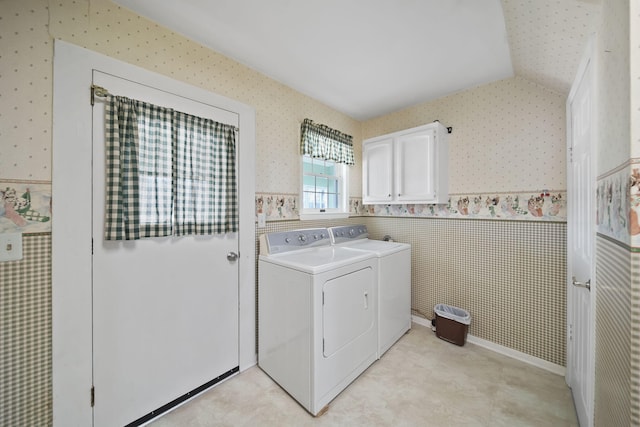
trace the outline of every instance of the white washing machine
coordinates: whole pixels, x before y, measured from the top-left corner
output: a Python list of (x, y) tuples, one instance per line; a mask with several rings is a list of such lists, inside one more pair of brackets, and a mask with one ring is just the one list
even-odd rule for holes
[(411, 246), (405, 243), (381, 241), (368, 239), (368, 231), (365, 225), (343, 226), (329, 228), (333, 244), (342, 247), (348, 247), (374, 253), (378, 261), (378, 359), (382, 356), (395, 342), (411, 328)]
[(260, 242), (258, 298), (258, 365), (275, 381), (313, 415), (317, 415), (336, 396), (377, 359), (377, 260), (372, 253), (332, 246), (327, 228), (271, 233), (261, 236)]

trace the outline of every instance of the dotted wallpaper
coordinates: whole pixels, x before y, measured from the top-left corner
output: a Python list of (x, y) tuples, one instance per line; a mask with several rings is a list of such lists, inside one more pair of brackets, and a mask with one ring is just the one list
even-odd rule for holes
[(48, 16), (47, 1), (23, 1), (5, 0), (0, 3), (0, 104), (0, 179), (22, 179), (51, 181), (52, 74), (52, 55), (53, 43), (50, 39), (47, 26)]
[[(353, 136), (355, 140), (360, 140), (360, 123), (332, 109), (248, 68), (106, 0), (89, 1), (76, 1), (52, 2), (51, 32), (52, 36), (192, 84), (248, 104), (256, 109), (256, 157), (258, 166), (256, 172), (256, 190), (268, 192), (297, 192), (299, 188), (299, 127), (303, 119), (307, 117)], [(358, 167), (353, 167), (351, 187), (355, 195), (360, 192), (360, 173)]]
[[(562, 93), (568, 94), (572, 82), (585, 45), (590, 34), (598, 28), (601, 10), (600, 0), (502, 0), (506, 28), (509, 35), (510, 51), (515, 74)], [(545, 26), (541, 32), (541, 25)]]
[[(1, 20), (3, 27), (1, 66), (4, 71), (2, 76), (0, 117), (3, 140), (13, 142), (0, 145), (0, 178), (50, 180), (52, 45), (50, 35), (239, 100), (255, 107), (257, 112), (257, 191), (269, 193), (298, 193), (298, 124), (306, 117), (353, 135), (357, 145), (364, 138), (425, 123), (437, 119), (455, 128), (451, 138), (451, 193), (461, 193), (554, 190), (564, 190), (564, 98), (522, 78), (510, 79), (470, 90), (392, 114), (362, 124), (244, 66), (105, 0), (64, 0), (57, 2), (31, 0), (4, 2)], [(351, 196), (358, 196), (361, 188), (360, 166), (351, 167), (350, 180)], [(356, 155), (358, 161), (362, 153), (358, 145)]]
[(472, 89), (368, 121), (363, 123), (363, 139), (429, 123), (438, 118), (445, 126), (453, 127), (453, 133), (449, 135), (449, 193), (517, 192), (521, 191), (566, 190), (566, 161), (565, 156), (566, 127), (565, 96), (548, 90), (523, 78), (516, 77)]
[[(51, 180), (51, 126), (53, 38), (58, 38), (206, 89), (253, 106), (257, 114), (256, 157), (259, 161), (256, 173), (257, 191), (295, 193), (299, 188), (299, 127), (303, 119), (307, 117), (353, 136), (355, 141), (362, 140), (360, 123), (326, 106), (244, 66), (105, 0), (62, 0), (58, 1), (34, 0), (20, 1), (4, 0), (0, 12), (2, 35), (0, 42), (0, 98), (2, 102), (0, 109), (0, 179), (20, 179)], [(359, 166), (353, 166), (350, 175), (350, 187), (353, 195), (359, 195), (361, 190), (361, 174)], [(358, 150), (356, 161), (360, 164)]]
[(630, 117), (629, 110), (631, 101), (630, 97), (629, 24), (629, 1), (610, 0), (606, 2), (602, 15), (602, 29), (598, 33), (595, 49), (597, 87), (596, 98), (598, 115), (597, 126), (597, 138), (599, 142), (597, 149), (597, 174), (601, 175), (610, 171), (627, 162), (630, 156)]

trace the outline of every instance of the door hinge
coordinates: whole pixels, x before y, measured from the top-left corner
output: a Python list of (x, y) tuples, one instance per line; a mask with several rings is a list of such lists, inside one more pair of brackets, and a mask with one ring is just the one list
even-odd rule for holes
[(94, 240), (92, 237), (91, 242), (91, 253), (93, 256), (94, 252)]
[(93, 407), (94, 407), (95, 403), (95, 388), (93, 385), (90, 390), (90, 406)]
[(568, 148), (569, 152), (569, 163), (572, 163), (573, 161), (573, 147), (570, 147)]

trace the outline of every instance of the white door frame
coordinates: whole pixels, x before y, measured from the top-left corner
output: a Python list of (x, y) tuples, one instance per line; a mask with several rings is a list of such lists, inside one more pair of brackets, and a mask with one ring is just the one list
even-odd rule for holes
[[(238, 150), (239, 158), (239, 239), (240, 265), (246, 266), (239, 269), (239, 341), (240, 371), (256, 364), (256, 348), (255, 335), (256, 315), (254, 210), (255, 178), (255, 112), (252, 107), (230, 99), (56, 39), (54, 57), (53, 148), (52, 210), (56, 215), (52, 223), (52, 322), (53, 422), (54, 426), (92, 425), (92, 409), (90, 405), (90, 391), (92, 383), (91, 236), (92, 110), (89, 99), (93, 68), (120, 76), (124, 72), (151, 86), (238, 113), (240, 117)], [(73, 173), (62, 173), (72, 167)]]
[[(589, 377), (584, 379), (586, 386), (586, 399), (589, 406), (586, 411), (587, 427), (594, 426), (595, 393), (595, 316), (597, 291), (595, 262), (596, 210), (595, 192), (597, 168), (596, 156), (597, 116), (597, 97), (595, 49), (596, 37), (593, 33), (588, 41), (569, 95), (567, 99), (567, 175), (568, 191), (575, 191), (571, 176), (570, 161), (573, 133), (571, 106), (579, 86), (586, 73), (590, 74), (591, 121), (590, 125), (591, 139), (590, 147), (591, 167), (592, 174), (590, 191), (593, 197), (593, 202), (588, 215), (592, 225), (592, 231), (588, 237), (591, 241), (593, 251), (589, 274), (590, 280), (590, 302), (588, 323), (589, 343), (586, 352)], [(578, 288), (573, 285), (573, 260), (570, 252), (567, 252), (567, 360), (566, 379), (568, 386), (574, 384), (572, 365), (575, 349), (571, 340), (572, 324), (576, 308), (574, 294), (576, 292), (584, 292), (584, 289)], [(567, 237), (571, 239), (571, 224), (568, 222)], [(566, 248), (570, 251), (570, 241), (569, 240)], [(568, 221), (572, 220), (572, 215), (568, 214)]]

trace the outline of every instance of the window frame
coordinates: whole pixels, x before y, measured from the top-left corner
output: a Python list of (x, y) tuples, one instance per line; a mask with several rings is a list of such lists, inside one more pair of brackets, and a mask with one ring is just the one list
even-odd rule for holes
[(317, 159), (327, 162), (331, 162), (335, 165), (336, 171), (336, 175), (331, 175), (331, 178), (335, 176), (338, 180), (339, 189), (338, 196), (338, 208), (328, 208), (324, 209), (316, 208), (305, 208), (304, 203), (304, 180), (305, 176), (319, 176), (316, 174), (307, 174), (304, 169), (305, 159), (314, 159), (309, 155), (302, 154), (300, 158), (300, 208), (299, 215), (301, 220), (328, 219), (340, 219), (349, 217), (349, 169), (348, 165), (328, 159)]

